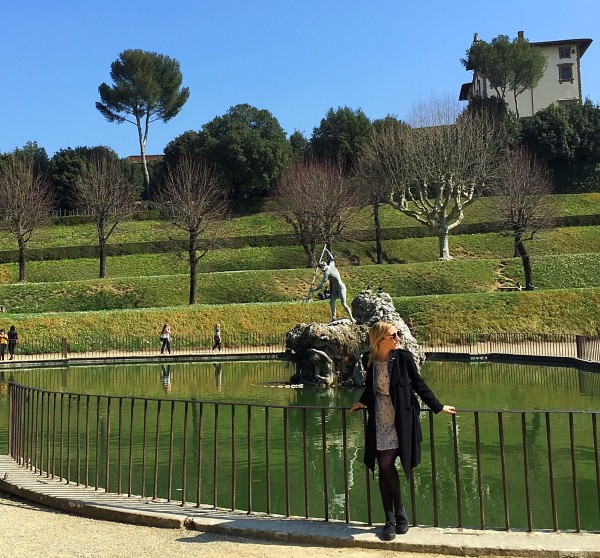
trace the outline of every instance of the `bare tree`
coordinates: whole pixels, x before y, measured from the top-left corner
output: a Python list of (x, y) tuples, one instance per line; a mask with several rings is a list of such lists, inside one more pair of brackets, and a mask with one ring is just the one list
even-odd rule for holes
[(92, 216), (96, 226), (99, 246), (99, 278), (106, 277), (107, 241), (119, 223), (131, 216), (135, 211), (140, 192), (137, 184), (133, 181), (125, 163), (113, 157), (94, 153), (85, 167), (74, 188), (75, 203), (77, 207), (83, 209)]
[(348, 223), (350, 215), (358, 205), (358, 196), (343, 173), (341, 165), (333, 162), (319, 162), (311, 160), (296, 162), (284, 170), (278, 182), (275, 192), (278, 210), (284, 218), (292, 227), (296, 237), (308, 256), (308, 267), (315, 267), (317, 263), (315, 253), (317, 243), (324, 242), (331, 251), (334, 240), (342, 235)]
[(388, 204), (395, 184), (394, 177), (399, 177), (402, 169), (402, 155), (401, 142), (403, 138), (403, 129), (406, 125), (392, 117), (388, 117), (379, 121), (374, 121), (372, 130), (364, 142), (358, 158), (355, 183), (359, 189), (359, 194), (362, 200), (370, 205), (373, 212), (376, 246), (376, 264), (383, 264), (382, 231), (380, 220), (380, 209), (382, 205)]
[(514, 257), (521, 257), (523, 265), (525, 278), (525, 288), (529, 290), (533, 289), (533, 279), (530, 259), (524, 243), (525, 237), (529, 233), (529, 239), (533, 238), (534, 233), (543, 228), (550, 226), (556, 217), (556, 206), (552, 199), (553, 187), (552, 179), (544, 165), (525, 149), (521, 147), (508, 152), (501, 162), (499, 167), (498, 178), (493, 185), (492, 190), (495, 195), (493, 199), (496, 212), (504, 230), (514, 238)]
[(400, 154), (389, 154), (388, 175), (394, 187), (391, 202), (394, 207), (428, 227), (433, 235), (437, 236), (439, 241), (439, 260), (452, 260), (449, 250), (448, 241), (449, 232), (464, 220), (464, 209), (479, 197), (495, 174), (498, 160), (498, 135), (490, 120), (480, 115), (465, 113), (459, 117), (450, 103), (432, 102), (419, 108), (413, 120), (414, 127), (401, 129), (401, 138), (389, 149), (398, 149)]
[(189, 304), (195, 304), (196, 300), (197, 272), (199, 260), (216, 244), (223, 230), (223, 222), (226, 214), (227, 200), (224, 187), (220, 183), (214, 170), (206, 161), (183, 155), (176, 165), (167, 168), (165, 182), (158, 199), (157, 204), (172, 224), (187, 233), (187, 252), (190, 274)]
[(13, 233), (17, 239), (19, 258), (19, 282), (26, 282), (26, 246), (35, 230), (43, 225), (53, 207), (54, 202), (47, 177), (43, 172), (36, 170), (36, 165), (33, 158), (16, 154), (12, 154), (3, 158), (0, 164), (0, 227)]

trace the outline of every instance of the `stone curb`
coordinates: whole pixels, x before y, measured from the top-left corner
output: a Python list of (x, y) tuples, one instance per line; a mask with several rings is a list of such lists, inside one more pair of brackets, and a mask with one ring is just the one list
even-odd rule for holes
[(397, 536), (394, 541), (384, 541), (379, 537), (380, 527), (334, 521), (329, 522), (299, 518), (286, 518), (238, 512), (229, 512), (208, 507), (182, 506), (177, 503), (109, 494), (40, 475), (16, 465), (9, 456), (0, 456), (0, 490), (43, 505), (92, 518), (155, 527), (178, 529), (184, 528), (236, 537), (241, 537), (294, 544), (309, 544), (317, 546), (350, 547), (460, 556), (513, 556), (539, 558), (600, 558), (600, 534), (586, 533), (515, 532), (430, 528), (421, 527), (413, 528), (405, 536)]

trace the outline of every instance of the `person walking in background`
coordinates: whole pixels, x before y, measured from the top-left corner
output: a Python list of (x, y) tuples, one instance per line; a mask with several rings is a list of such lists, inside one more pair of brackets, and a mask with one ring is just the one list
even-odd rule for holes
[(222, 349), (221, 329), (220, 326), (219, 322), (215, 324), (213, 339), (214, 339), (214, 343), (212, 348), (212, 352), (214, 352), (217, 347), (220, 353)]
[(166, 349), (170, 355), (171, 353), (171, 328), (168, 323), (164, 323), (160, 336), (161, 342), (162, 342), (161, 347), (160, 353), (163, 354)]
[(10, 356), (9, 360), (13, 359), (18, 338), (18, 334), (14, 325), (11, 325), (7, 336), (8, 338), (8, 352)]
[(399, 349), (400, 336), (397, 328), (393, 323), (381, 321), (372, 325), (369, 331), (370, 351), (364, 358), (367, 371), (364, 391), (358, 402), (349, 407), (351, 413), (361, 409), (367, 409), (367, 426), (365, 434), (365, 445), (364, 462), (373, 473), (377, 459), (379, 472), (379, 485), (385, 517), (383, 540), (393, 540), (397, 534), (405, 534), (409, 527), (408, 517), (401, 501), (400, 480), (395, 463), (398, 456), (408, 480), (412, 468), (418, 465), (421, 457), (420, 446), (422, 435), (419, 418), (420, 406), (414, 393), (436, 414), (441, 411), (450, 414), (456, 413), (454, 407), (440, 403), (420, 375), (410, 351)]
[(5, 355), (8, 344), (8, 337), (5, 332), (4, 329), (0, 329), (0, 360), (5, 360)]

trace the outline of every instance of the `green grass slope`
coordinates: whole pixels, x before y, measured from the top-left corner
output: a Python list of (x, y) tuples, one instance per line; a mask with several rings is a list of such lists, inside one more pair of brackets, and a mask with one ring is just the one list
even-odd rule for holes
[[(205, 273), (211, 272), (302, 268), (306, 266), (307, 257), (300, 246), (275, 246), (271, 247), (248, 247), (233, 249), (220, 249), (208, 252), (200, 261), (199, 270)], [(525, 243), (532, 257), (552, 255), (600, 252), (600, 227), (567, 227), (539, 232), (533, 239)], [(107, 273), (110, 278), (179, 274), (188, 273), (187, 262), (183, 254), (167, 253), (163, 254), (143, 254), (107, 257)], [(456, 259), (485, 259), (510, 260), (513, 254), (513, 244), (511, 238), (494, 233), (487, 234), (451, 235), (449, 240), (451, 252)], [(27, 263), (27, 277), (29, 282), (68, 281), (76, 278), (82, 280), (98, 278), (99, 262), (97, 258), (82, 258), (51, 261), (31, 261)], [(436, 262), (438, 255), (437, 239), (427, 237), (410, 239), (383, 241), (384, 264), (428, 262)], [(376, 260), (375, 245), (370, 242), (338, 242), (334, 247), (338, 267), (374, 264)], [(18, 281), (18, 264), (0, 264), (0, 283), (12, 283)]]
[[(222, 323), (224, 340), (243, 334), (251, 341), (252, 336), (281, 335), (296, 324), (329, 320), (329, 306), (327, 301), (304, 304), (299, 302), (184, 306), (136, 310), (116, 310), (110, 311), (6, 316), (5, 324), (14, 323), (23, 339), (47, 339), (65, 336), (70, 339), (86, 338), (93, 348), (95, 340), (111, 340), (128, 335), (152, 339), (157, 336), (165, 320), (173, 325), (173, 336), (196, 338), (209, 335), (215, 322)], [(541, 292), (479, 293), (441, 296), (404, 297), (393, 299), (402, 316), (412, 316), (421, 339), (452, 333), (487, 332), (518, 332), (600, 334), (600, 288), (565, 291), (561, 290)]]

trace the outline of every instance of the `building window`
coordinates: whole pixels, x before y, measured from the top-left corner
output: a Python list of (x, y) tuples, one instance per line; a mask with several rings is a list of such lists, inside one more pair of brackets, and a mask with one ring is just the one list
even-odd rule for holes
[(571, 57), (571, 53), (570, 48), (559, 48), (559, 58), (562, 59), (570, 59)]
[(577, 100), (575, 99), (566, 99), (562, 100), (558, 100), (557, 102), (559, 106), (564, 108), (567, 107), (572, 106), (577, 104)]
[(563, 82), (568, 81), (573, 82), (573, 75), (572, 64), (562, 64), (558, 66), (559, 72), (559, 82)]

